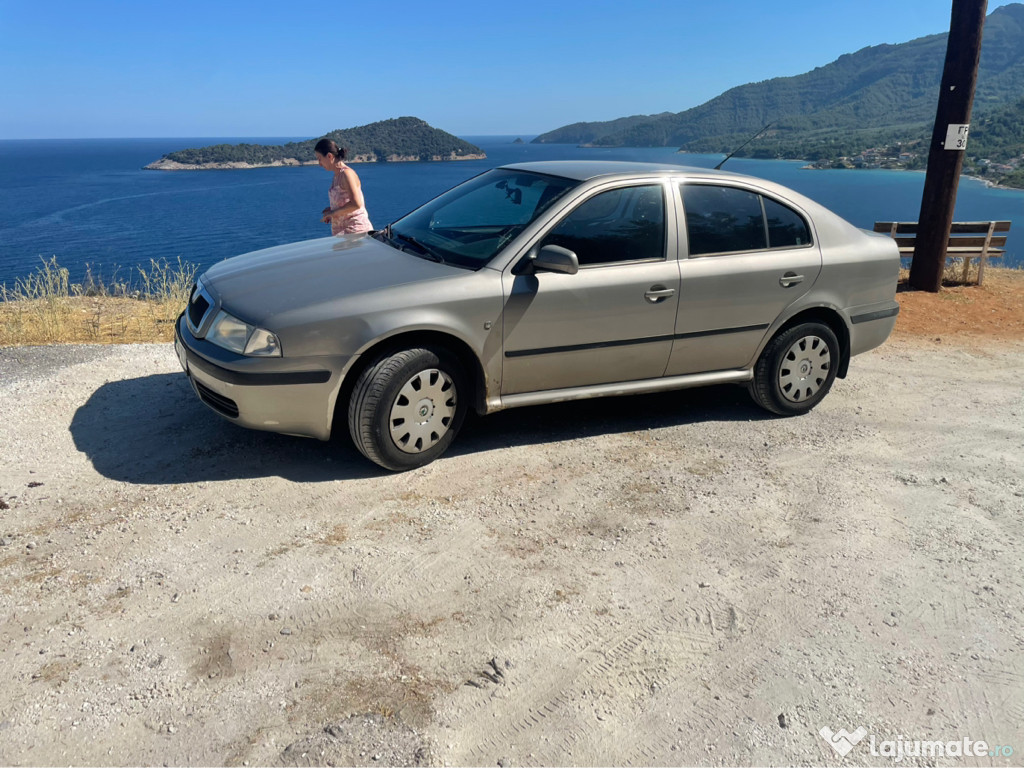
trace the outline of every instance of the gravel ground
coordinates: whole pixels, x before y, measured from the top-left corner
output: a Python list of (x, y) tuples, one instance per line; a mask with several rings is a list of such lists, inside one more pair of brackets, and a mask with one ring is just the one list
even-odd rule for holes
[[(796, 419), (768, 418), (736, 387), (528, 408), (469, 421), (449, 456), (414, 473), (383, 474), (347, 446), (242, 430), (216, 416), (195, 400), (168, 344), (0, 349), (0, 763), (7, 765), (423, 764), (432, 765), (886, 765), (885, 740), (977, 740), (1018, 749), (1016, 756), (905, 758), (900, 765), (1008, 765), (1024, 756), (1024, 564), (1024, 343), (962, 345), (898, 339), (860, 358), (815, 412)], [(860, 728), (871, 734), (841, 758), (819, 733)]]

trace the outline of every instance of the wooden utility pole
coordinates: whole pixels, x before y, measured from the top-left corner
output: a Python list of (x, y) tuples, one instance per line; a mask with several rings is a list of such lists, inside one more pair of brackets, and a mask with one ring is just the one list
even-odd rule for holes
[(951, 229), (959, 179), (962, 167), (979, 64), (987, 0), (953, 0), (949, 36), (919, 218), (919, 223), (909, 281), (911, 288), (938, 293), (940, 288), (946, 259), (946, 248)]

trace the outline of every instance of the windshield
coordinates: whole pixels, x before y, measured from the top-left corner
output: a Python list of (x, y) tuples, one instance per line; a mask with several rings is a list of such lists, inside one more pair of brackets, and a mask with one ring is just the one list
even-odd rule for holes
[(549, 206), (578, 182), (567, 179), (534, 173), (504, 169), (495, 169), (484, 173), (444, 193), (391, 225), (389, 234), (393, 245), (436, 260), (474, 269), (482, 267)]

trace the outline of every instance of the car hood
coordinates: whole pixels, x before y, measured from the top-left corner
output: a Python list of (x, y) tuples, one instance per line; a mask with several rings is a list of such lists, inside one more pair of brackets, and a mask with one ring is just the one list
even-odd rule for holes
[(344, 235), (283, 245), (230, 258), (216, 264), (202, 275), (202, 282), (226, 310), (247, 321), (256, 323), (300, 307), (311, 307), (348, 296), (411, 283), (434, 280), (465, 272), (461, 269), (425, 260), (398, 250), (366, 235)]

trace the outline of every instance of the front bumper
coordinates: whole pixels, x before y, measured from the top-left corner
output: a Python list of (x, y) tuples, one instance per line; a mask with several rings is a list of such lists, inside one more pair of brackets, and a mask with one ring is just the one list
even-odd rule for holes
[(355, 357), (321, 357), (298, 360), (286, 358), (253, 358), (235, 354), (192, 336), (182, 314), (175, 324), (175, 349), (179, 360), (200, 400), (217, 413), (244, 427), (326, 440), (330, 437), (335, 403), (344, 376)]

